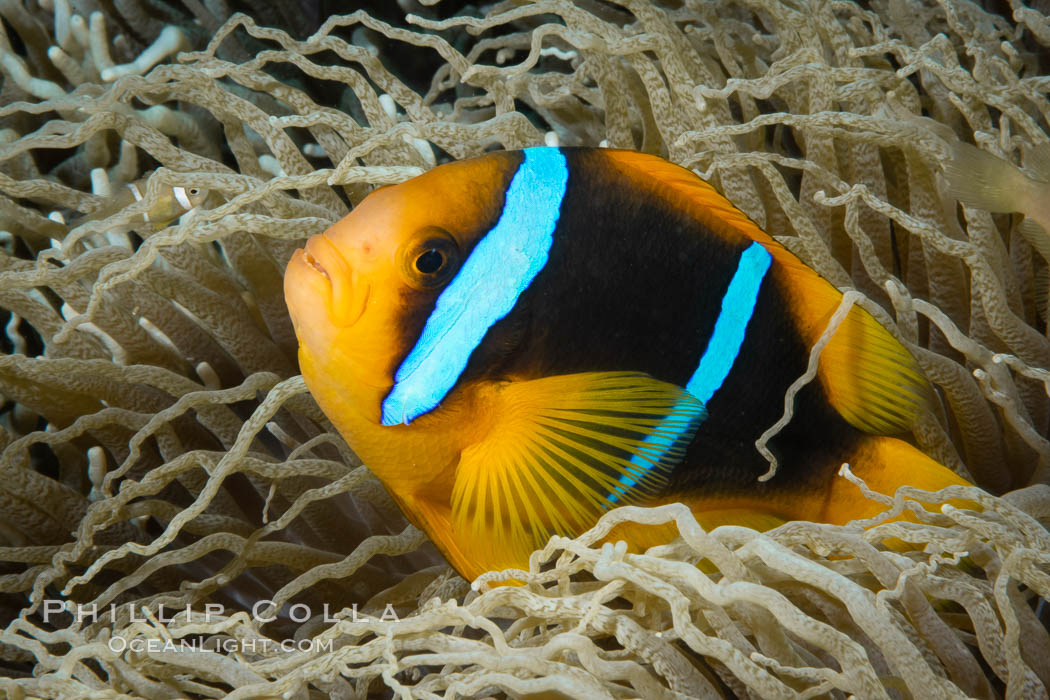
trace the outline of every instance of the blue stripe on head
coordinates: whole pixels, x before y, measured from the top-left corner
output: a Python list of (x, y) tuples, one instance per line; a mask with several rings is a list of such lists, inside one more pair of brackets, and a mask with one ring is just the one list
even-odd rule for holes
[(503, 210), (498, 222), (477, 244), (456, 276), (440, 294), (419, 338), (395, 374), (395, 385), (382, 403), (382, 425), (406, 424), (436, 407), (456, 384), (470, 357), (492, 325), (507, 315), (514, 307), (520, 296), (546, 264), (568, 181), (568, 164), (558, 148), (525, 148), (524, 158), (507, 189)]
[(771, 261), (771, 254), (760, 244), (755, 242), (744, 251), (722, 301), (722, 306), (713, 331), (697, 369), (686, 386), (688, 392), (705, 404), (722, 385), (732, 368), (744, 339), (747, 326), (753, 314), (759, 291)]

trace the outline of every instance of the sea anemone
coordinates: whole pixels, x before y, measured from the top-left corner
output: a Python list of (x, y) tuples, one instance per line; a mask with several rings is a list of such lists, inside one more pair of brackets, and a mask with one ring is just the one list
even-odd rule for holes
[[(9, 696), (186, 697), (515, 696), (550, 691), (570, 697), (811, 697), (1046, 697), (1050, 681), (1050, 441), (1050, 360), (1042, 231), (1032, 211), (992, 213), (956, 167), (971, 147), (998, 158), (996, 167), (1049, 188), (1050, 18), (1013, 0), (1005, 17), (963, 0), (523, 1), (476, 7), (362, 11), (313, 23), (321, 4), (290, 15), (231, 12), (224, 0), (184, 0), (179, 8), (143, 0), (0, 0), (0, 306), (5, 320), (0, 437), (0, 657)], [(296, 344), (282, 296), (282, 270), (295, 247), (345, 214), (375, 186), (403, 181), (442, 161), (543, 143), (630, 148), (657, 154), (698, 172), (777, 239), (873, 313), (914, 352), (940, 399), (915, 429), (915, 443), (980, 486), (929, 494), (904, 486), (876, 521), (840, 526), (793, 522), (763, 534), (735, 526), (703, 532), (683, 506), (617, 509), (577, 540), (554, 537), (524, 571), (485, 574), (471, 585), (454, 574), (332, 428), (297, 375)], [(640, 555), (597, 541), (621, 521), (674, 522), (682, 537)], [(176, 186), (208, 193), (204, 203), (175, 219), (152, 214)], [(113, 206), (119, 190), (145, 177), (141, 200)], [(981, 511), (918, 506), (947, 500), (977, 503)]]

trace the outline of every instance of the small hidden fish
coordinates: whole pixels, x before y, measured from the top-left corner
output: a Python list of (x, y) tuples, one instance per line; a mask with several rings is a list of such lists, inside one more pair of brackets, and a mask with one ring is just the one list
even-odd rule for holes
[[(151, 207), (141, 214), (144, 221), (158, 230), (164, 228), (179, 217), (203, 203), (209, 192), (203, 188), (193, 187), (174, 186), (169, 189), (162, 191)], [(102, 220), (145, 198), (147, 188), (148, 176), (122, 187), (105, 199), (100, 207), (79, 221), (75, 222), (75, 226), (88, 220)]]
[(949, 194), (968, 206), (992, 212), (1020, 212), (1027, 216), (1017, 229), (1029, 244), (1050, 264), (1050, 143), (1044, 143), (1024, 151), (1026, 165), (1032, 175), (1027, 174), (1010, 162), (970, 144), (956, 140), (951, 145), (951, 156), (945, 164), (944, 171)]
[[(944, 174), (950, 196), (968, 206), (992, 212), (1019, 212), (1026, 215), (1016, 229), (1030, 246), (1050, 265), (1050, 142), (1023, 150), (1024, 160), (1030, 175), (1008, 161), (968, 143), (951, 140), (951, 155), (944, 165)], [(1050, 279), (1045, 266), (1035, 273), (1035, 302), (1037, 314), (1045, 320), (1050, 318)]]
[[(348, 443), (383, 482), (411, 522), (424, 530), (458, 571), (470, 580), (488, 569), (527, 568), (529, 554), (553, 534), (578, 535), (614, 506), (685, 502), (705, 528), (734, 523), (764, 529), (794, 518), (841, 524), (882, 510), (836, 473), (844, 461), (876, 491), (891, 494), (903, 483), (927, 489), (968, 483), (903, 440), (882, 436), (908, 430), (931, 392), (911, 354), (865, 310), (854, 306), (822, 354), (817, 378), (798, 393), (792, 421), (769, 444), (781, 466), (769, 481), (757, 481), (770, 467), (754, 443), (782, 414), (785, 391), (806, 370), (810, 352), (843, 296), (693, 173), (659, 158), (628, 151), (539, 147), (445, 164), (404, 183), (375, 190), (351, 213), (294, 254), (285, 273), (285, 295), (299, 341), (300, 366), (308, 388)], [(607, 536), (640, 549), (672, 539), (675, 529), (627, 524)]]

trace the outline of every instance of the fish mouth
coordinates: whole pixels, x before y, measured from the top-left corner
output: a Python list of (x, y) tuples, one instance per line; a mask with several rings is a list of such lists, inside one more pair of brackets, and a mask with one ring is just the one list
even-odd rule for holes
[(349, 267), (332, 242), (322, 234), (310, 237), (303, 250), (303, 261), (325, 277), (330, 282), (334, 281), (328, 269), (342, 269), (349, 274)]
[(350, 265), (336, 244), (323, 234), (311, 236), (302, 252), (301, 261), (311, 270), (327, 283), (329, 293), (331, 320), (334, 325), (344, 328), (353, 325), (363, 314), (369, 294), (369, 287), (360, 276), (354, 274)]
[(311, 255), (309, 251), (303, 249), (302, 254), (302, 260), (325, 278), (331, 284), (331, 278), (327, 271), (316, 258)]

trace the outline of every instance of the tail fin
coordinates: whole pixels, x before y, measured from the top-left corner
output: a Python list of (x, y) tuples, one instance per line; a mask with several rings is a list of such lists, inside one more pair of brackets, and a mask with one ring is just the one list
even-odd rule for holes
[[(929, 457), (907, 442), (895, 438), (874, 436), (863, 440), (848, 462), (853, 473), (862, 479), (873, 490), (891, 497), (900, 486), (905, 485), (931, 491), (954, 485), (973, 486), (970, 482)], [(835, 478), (821, 519), (828, 523), (842, 524), (854, 520), (871, 517), (885, 510), (885, 506), (865, 497), (856, 486), (843, 478)], [(957, 503), (959, 507), (974, 508), (973, 504)]]

